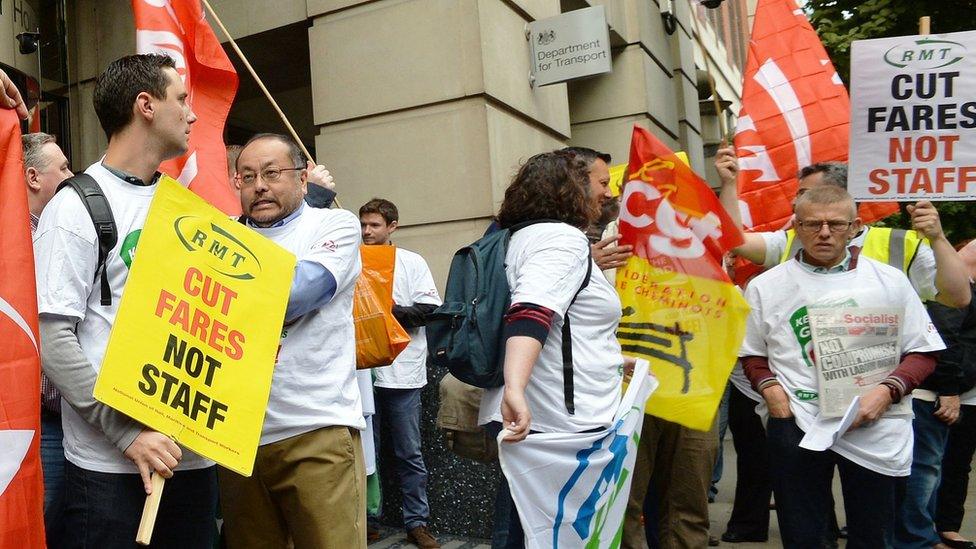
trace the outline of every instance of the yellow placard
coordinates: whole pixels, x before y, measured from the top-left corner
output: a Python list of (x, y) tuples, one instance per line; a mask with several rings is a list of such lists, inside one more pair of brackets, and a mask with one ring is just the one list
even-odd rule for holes
[(628, 260), (627, 266), (616, 271), (616, 286), (624, 312), (617, 335), (625, 354), (647, 359), (660, 384), (647, 402), (646, 413), (698, 430), (709, 431), (745, 333), (745, 320), (749, 307), (736, 287), (728, 282), (679, 273), (654, 265), (636, 255)]
[[(172, 179), (164, 176), (153, 200), (145, 226), (138, 238), (138, 254), (132, 265), (94, 391), (94, 398), (166, 435), (191, 450), (243, 475), (251, 474), (264, 419), (285, 310), (296, 261), (294, 255), (227, 216)], [(123, 254), (133, 248), (134, 243), (123, 242)]]

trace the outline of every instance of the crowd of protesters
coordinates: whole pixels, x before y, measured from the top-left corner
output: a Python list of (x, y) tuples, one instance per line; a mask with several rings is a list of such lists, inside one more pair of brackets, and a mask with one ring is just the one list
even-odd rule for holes
[[(422, 548), (440, 547), (428, 528), (427, 473), (421, 449), (420, 390), (426, 383), (425, 318), (441, 302), (431, 273), (421, 255), (397, 249), (392, 313), (412, 335), (411, 346), (390, 366), (365, 377), (356, 373), (351, 297), (360, 269), (359, 245), (388, 245), (400, 219), (397, 207), (375, 198), (355, 213), (330, 208), (332, 179), (323, 167), (306, 162), (297, 143), (278, 134), (259, 134), (230, 151), (228, 170), (247, 226), (295, 254), (298, 260), (285, 314), (288, 336), (282, 339), (253, 475), (245, 478), (179, 446), (165, 436), (96, 401), (91, 395), (132, 260), (120, 251), (144, 225), (163, 161), (185, 153), (195, 116), (173, 60), (159, 55), (133, 55), (113, 61), (94, 83), (94, 109), (109, 141), (103, 156), (85, 170), (110, 204), (119, 237), (117, 247), (100, 258), (98, 236), (80, 195), (56, 190), (72, 173), (54, 137), (39, 133), (24, 135), (24, 164), (35, 250), (43, 372), (41, 420), (47, 537), (51, 547), (131, 547), (152, 473), (168, 478), (155, 529), (153, 547), (212, 547), (219, 537), (229, 547), (355, 547), (367, 544), (367, 475), (373, 471), (380, 429), (390, 431), (403, 503), (403, 525), (411, 542)], [(846, 165), (826, 162), (802, 169), (791, 230), (749, 234), (733, 253), (767, 269), (743, 288), (751, 308), (746, 335), (724, 404), (738, 460), (733, 510), (721, 540), (730, 543), (767, 541), (773, 499), (784, 547), (835, 547), (839, 535), (853, 548), (976, 547), (960, 536), (969, 470), (976, 444), (976, 288), (976, 243), (949, 244), (931, 202), (909, 206), (913, 231), (864, 226), (846, 186)], [(506, 190), (495, 227), (516, 230), (511, 238), (504, 269), (513, 295), (504, 319), (504, 387), (485, 391), (479, 423), (514, 444), (533, 432), (582, 432), (609, 427), (620, 396), (621, 372), (633, 365), (614, 337), (622, 310), (613, 283), (613, 269), (624, 265), (632, 249), (615, 243), (615, 202), (608, 188), (610, 156), (591, 149), (574, 147), (529, 157)], [(623, 547), (701, 547), (719, 543), (709, 532), (709, 490), (720, 449), (718, 413), (711, 431), (699, 431), (646, 415), (622, 538)], [(903, 312), (899, 366), (860, 399), (853, 426), (826, 451), (802, 448), (803, 435), (822, 423), (815, 374), (794, 328), (813, 306), (899, 307)], [(496, 496), (492, 547), (521, 547), (525, 534), (504, 480)], [(738, 223), (737, 164), (733, 148), (716, 153), (723, 205)], [(570, 415), (563, 383), (564, 337), (570, 337), (576, 383)], [(846, 515), (836, 517), (831, 486), (835, 469), (840, 475)], [(16, 89), (1, 72), (7, 106), (22, 109)], [(571, 311), (572, 333), (563, 330)]]

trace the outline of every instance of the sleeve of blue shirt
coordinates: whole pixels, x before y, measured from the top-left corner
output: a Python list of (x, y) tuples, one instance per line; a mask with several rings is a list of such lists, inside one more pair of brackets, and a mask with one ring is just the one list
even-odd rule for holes
[(314, 261), (298, 260), (296, 267), (295, 275), (291, 288), (285, 316), (286, 321), (292, 321), (330, 302), (337, 290), (337, 282), (333, 274), (322, 264)]

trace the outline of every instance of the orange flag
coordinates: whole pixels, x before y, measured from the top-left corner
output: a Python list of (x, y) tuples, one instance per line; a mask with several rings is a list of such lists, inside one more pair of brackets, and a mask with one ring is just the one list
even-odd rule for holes
[[(833, 67), (819, 38), (802, 11), (793, 0), (759, 0), (751, 36), (742, 92), (742, 105), (734, 139), (740, 165), (739, 195), (744, 227), (757, 231), (777, 230), (786, 227), (792, 215), (792, 203), (797, 191), (797, 172), (803, 167), (818, 162), (847, 160), (849, 136), (850, 103), (846, 89)], [(861, 206), (861, 215), (864, 222), (871, 222), (896, 212), (898, 208), (893, 202)]]
[[(649, 261), (667, 261), (680, 272), (721, 280), (729, 280), (722, 268), (722, 256), (728, 250), (742, 244), (743, 237), (707, 183), (665, 145), (644, 128), (635, 125), (632, 137), (630, 156), (621, 206), (621, 244), (635, 245), (634, 254)], [(653, 242), (660, 243), (662, 247), (649, 246)]]
[(26, 187), (24, 182), (20, 125), (14, 110), (0, 109), (0, 186), (0, 277), (0, 401), (0, 549), (44, 548), (45, 544), (43, 513), (43, 487), (39, 451), (40, 427), (40, 374), (37, 301), (35, 285), (34, 265)]
[(173, 57), (189, 93), (188, 102), (199, 119), (192, 126), (189, 141), (189, 150), (185, 156), (162, 163), (161, 170), (181, 182), (203, 198), (229, 215), (240, 214), (240, 201), (233, 192), (227, 171), (226, 151), (223, 139), (223, 129), (238, 87), (237, 73), (205, 18), (199, 0), (132, 0), (136, 26), (137, 52), (142, 53), (160, 53)]

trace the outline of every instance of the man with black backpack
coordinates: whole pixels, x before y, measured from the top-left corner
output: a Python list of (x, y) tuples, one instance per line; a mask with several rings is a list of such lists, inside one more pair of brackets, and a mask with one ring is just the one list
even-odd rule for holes
[[(41, 340), (41, 358), (47, 375), (61, 392), (65, 458), (65, 530), (72, 533), (65, 546), (94, 547), (130, 547), (138, 529), (144, 498), (151, 490), (150, 473), (166, 476), (166, 497), (161, 500), (153, 541), (158, 546), (202, 548), (213, 546), (217, 497), (215, 464), (180, 447), (167, 437), (94, 400), (92, 392), (137, 244), (159, 177), (159, 163), (187, 152), (190, 126), (197, 119), (187, 102), (187, 91), (171, 57), (150, 54), (127, 56), (112, 62), (94, 83), (94, 107), (109, 143), (103, 158), (66, 183), (76, 189), (58, 192), (43, 212), (34, 238)], [(103, 239), (108, 234), (118, 234), (112, 243)]]

